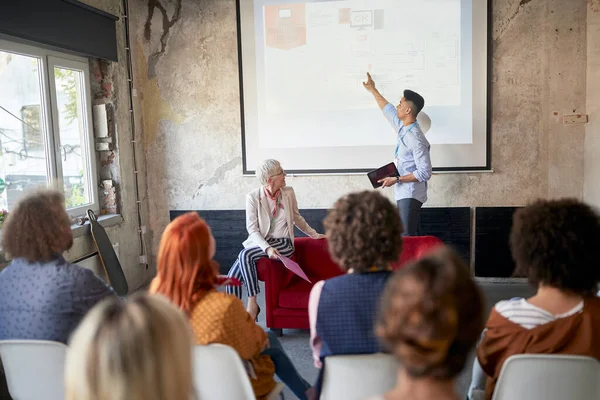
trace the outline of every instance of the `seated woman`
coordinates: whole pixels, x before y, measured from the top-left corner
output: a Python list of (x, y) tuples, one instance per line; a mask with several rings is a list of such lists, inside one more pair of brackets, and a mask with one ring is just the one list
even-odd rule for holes
[(510, 242), (512, 256), (516, 264), (515, 274), (527, 276), (529, 283), (538, 289), (536, 295), (527, 299), (517, 298), (497, 303), (492, 310), (477, 351), (478, 362), (474, 366), (471, 390), (485, 388), (487, 399), (491, 397), (504, 361), (512, 355), (527, 353), (563, 354), (592, 356), (600, 360), (600, 348), (597, 344), (597, 334), (600, 330), (600, 299), (595, 296), (600, 280), (598, 261), (600, 257), (600, 217), (592, 208), (574, 199), (540, 200), (514, 213)]
[(64, 207), (65, 201), (61, 192), (53, 190), (42, 190), (31, 194), (21, 199), (10, 213), (2, 231), (4, 248), (13, 261), (0, 274), (0, 340), (13, 339), (32, 339), (57, 341), (66, 343), (69, 336), (89, 309), (103, 298), (116, 296), (113, 290), (89, 270), (67, 262), (61, 254), (72, 246), (73, 240), (70, 221)]
[(167, 226), (161, 239), (157, 263), (157, 275), (150, 287), (150, 292), (164, 295), (188, 315), (197, 344), (221, 343), (233, 347), (254, 373), (250, 374), (250, 380), (257, 398), (264, 398), (275, 388), (274, 373), (301, 399), (306, 398), (304, 393), (310, 386), (298, 373), (274, 334), (267, 335), (254, 321), (246, 311), (241, 301), (237, 297), (216, 291), (218, 265), (212, 259), (215, 252), (216, 245), (209, 226), (194, 211), (178, 217)]
[[(248, 298), (247, 310), (253, 319), (257, 319), (260, 310), (255, 296), (259, 293), (259, 285), (257, 275), (257, 263), (260, 258), (268, 257), (276, 260), (279, 254), (290, 258), (294, 250), (294, 225), (307, 235), (316, 239), (324, 237), (311, 228), (299, 212), (296, 198), (293, 188), (286, 186), (286, 174), (277, 160), (267, 159), (257, 169), (257, 176), (262, 186), (246, 195), (246, 225), (249, 236), (247, 240), (243, 242), (244, 249), (240, 252), (238, 258), (229, 271), (228, 276), (236, 278), (243, 282), (246, 287)], [(234, 294), (241, 299), (242, 292), (240, 287), (227, 287), (227, 293)]]
[(321, 368), (326, 357), (330, 355), (372, 353), (382, 350), (374, 334), (373, 325), (379, 297), (392, 270), (390, 264), (398, 259), (402, 246), (402, 226), (396, 207), (382, 195), (374, 191), (364, 191), (357, 193), (352, 193), (337, 200), (324, 221), (330, 254), (332, 258), (347, 274), (316, 283), (311, 291), (309, 301), (309, 316), (311, 336), (311, 344), (315, 366)]
[(192, 352), (193, 340), (189, 325), (183, 313), (160, 296), (146, 296), (136, 296), (125, 302), (114, 299), (103, 301), (91, 310), (73, 334), (66, 357), (65, 374), (66, 400), (188, 400), (196, 398), (193, 387), (192, 372)]
[(377, 335), (400, 362), (401, 366), (396, 387), (381, 396), (372, 398), (372, 400), (421, 400), (440, 399), (457, 400), (461, 397), (455, 391), (456, 378), (464, 367), (469, 354), (479, 337), (483, 324), (483, 300), (480, 292), (470, 275), (469, 269), (456, 253), (448, 248), (441, 248), (411, 265), (395, 273), (386, 286), (382, 299), (376, 329)]

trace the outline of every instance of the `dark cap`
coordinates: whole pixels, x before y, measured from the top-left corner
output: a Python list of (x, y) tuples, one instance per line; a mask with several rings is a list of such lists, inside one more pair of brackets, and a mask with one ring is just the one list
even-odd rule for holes
[(403, 94), (405, 99), (406, 100), (412, 102), (416, 108), (416, 112), (415, 115), (416, 115), (423, 109), (425, 102), (424, 98), (419, 94), (411, 90), (406, 89)]

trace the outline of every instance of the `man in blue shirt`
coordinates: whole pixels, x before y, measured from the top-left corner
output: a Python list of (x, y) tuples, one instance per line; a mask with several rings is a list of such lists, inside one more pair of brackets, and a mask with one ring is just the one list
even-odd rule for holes
[(413, 236), (419, 235), (419, 222), (420, 210), (423, 204), (427, 199), (427, 182), (430, 178), (432, 173), (432, 166), (430, 156), (430, 145), (423, 133), (417, 121), (417, 116), (424, 106), (424, 100), (422, 96), (412, 90), (405, 90), (404, 95), (396, 108), (384, 98), (376, 88), (371, 76), (367, 72), (367, 81), (362, 84), (374, 97), (379, 107), (392, 126), (397, 135), (397, 142), (395, 150), (395, 163), (399, 173), (400, 177), (388, 177), (379, 181), (385, 187), (395, 186), (395, 197), (404, 228), (404, 235)]

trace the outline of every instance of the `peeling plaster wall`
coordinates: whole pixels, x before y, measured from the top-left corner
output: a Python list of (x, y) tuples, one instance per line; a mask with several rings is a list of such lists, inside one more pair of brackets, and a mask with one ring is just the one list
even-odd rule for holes
[(585, 149), (584, 200), (588, 203), (600, 208), (600, 89), (600, 0), (588, 0), (587, 21), (587, 102), (586, 106), (589, 117), (589, 122), (586, 128)]
[[(117, 195), (116, 202), (117, 211), (122, 215), (123, 221), (117, 225), (105, 229), (112, 243), (119, 243), (119, 258), (131, 291), (145, 285), (154, 275), (152, 268), (147, 269), (139, 263), (140, 245), (138, 234), (137, 205), (135, 199), (135, 180), (131, 142), (131, 129), (129, 107), (124, 19), (120, 18), (116, 24), (118, 48), (118, 63), (107, 62), (98, 60), (90, 60), (92, 97), (94, 105), (98, 104), (111, 103), (114, 108), (115, 126), (114, 153), (105, 152), (97, 153), (97, 168), (100, 179), (112, 179), (115, 183)], [(73, 248), (65, 254), (67, 259), (75, 259), (97, 251), (90, 235), (75, 238)], [(80, 0), (81, 2), (120, 17), (123, 13), (121, 0)], [(141, 145), (138, 154), (138, 168), (143, 168), (145, 154)], [(145, 175), (142, 172), (140, 185), (141, 193), (145, 198)], [(106, 203), (111, 203), (112, 192), (106, 196), (100, 194), (101, 206), (107, 196)]]
[[(136, 63), (135, 84), (141, 94), (138, 105), (143, 122), (150, 211), (154, 250), (172, 209), (243, 209), (245, 194), (258, 184), (254, 178), (242, 177), (241, 142), (235, 0), (130, 0), (133, 43)], [(491, 73), (492, 165), (494, 173), (433, 175), (427, 206), (477, 206), (522, 205), (538, 197), (583, 196), (583, 126), (562, 126), (560, 116), (565, 113), (583, 112), (585, 105), (586, 73), (586, 0), (493, 0)], [(288, 177), (288, 184), (294, 186), (302, 208), (326, 208), (346, 192), (370, 188), (365, 176)]]

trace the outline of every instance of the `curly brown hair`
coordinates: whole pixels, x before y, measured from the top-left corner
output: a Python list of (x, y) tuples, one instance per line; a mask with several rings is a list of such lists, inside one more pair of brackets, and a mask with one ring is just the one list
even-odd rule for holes
[(513, 217), (513, 224), (510, 236), (510, 245), (512, 256), (516, 264), (515, 276), (526, 276), (531, 284), (536, 288), (540, 283), (566, 291), (582, 295), (594, 294), (598, 289), (600, 281), (600, 270), (597, 266), (600, 255), (600, 216), (593, 208), (575, 199), (561, 199), (559, 200), (539, 200), (517, 211)]
[(11, 211), (3, 228), (3, 241), (5, 249), (12, 258), (24, 258), (31, 262), (46, 262), (70, 248), (73, 243), (70, 220), (64, 208), (65, 200), (63, 194), (56, 190), (39, 190), (24, 197), (18, 202), (15, 209)]
[(394, 273), (387, 283), (381, 299), (380, 310), (376, 324), (376, 334), (401, 362), (407, 373), (414, 377), (428, 376), (438, 379), (450, 379), (458, 375), (464, 367), (469, 353), (479, 337), (483, 328), (483, 298), (466, 265), (454, 251), (446, 247), (442, 247), (429, 255)]
[(356, 272), (362, 272), (371, 267), (385, 267), (390, 263), (396, 261), (402, 249), (402, 237), (403, 227), (396, 207), (386, 198), (376, 191), (364, 191), (349, 194), (337, 200), (325, 219), (324, 223), (330, 255), (335, 262), (345, 271), (352, 269)]

